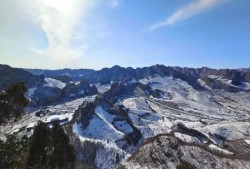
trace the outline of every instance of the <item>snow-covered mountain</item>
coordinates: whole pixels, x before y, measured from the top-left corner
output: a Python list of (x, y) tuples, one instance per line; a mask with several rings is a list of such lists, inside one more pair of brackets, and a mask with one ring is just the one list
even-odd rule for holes
[(93, 72), (95, 71), (91, 69), (62, 69), (56, 70), (40, 69), (24, 69), (27, 71), (35, 75), (44, 75), (46, 77), (50, 78), (54, 77), (53, 78), (64, 75), (71, 77), (72, 79), (76, 81), (80, 81), (82, 77), (86, 74)]
[[(122, 68), (118, 66), (108, 69), (103, 69), (99, 71), (93, 71), (88, 74), (83, 75), (83, 79), (79, 83), (73, 80), (64, 80), (72, 77), (63, 78), (53, 77), (43, 77), (44, 83), (39, 87), (31, 86), (27, 95), (33, 100), (39, 101), (46, 92), (52, 96), (62, 92), (63, 94), (58, 96), (58, 101), (51, 104), (44, 103), (45, 107), (33, 109), (29, 109), (29, 114), (25, 115), (20, 121), (1, 126), (1, 136), (3, 140), (6, 134), (27, 135), (33, 134), (27, 128), (35, 125), (36, 121), (41, 120), (49, 124), (52, 119), (59, 119), (70, 139), (70, 143), (75, 147), (78, 168), (209, 168), (250, 168), (250, 86), (249, 75), (246, 71), (223, 69), (225, 70), (217, 70), (206, 68), (197, 69), (173, 67), (168, 67), (161, 65), (157, 65), (146, 68)], [(94, 92), (88, 92), (91, 88)]]
[[(129, 67), (125, 68), (118, 66), (114, 66), (110, 68), (104, 68), (98, 71), (86, 69), (79, 69), (75, 70), (71, 69), (55, 70), (44, 70), (26, 69), (36, 75), (43, 75), (50, 78), (55, 78), (61, 75), (67, 76), (73, 80), (71, 81), (76, 81), (83, 78), (94, 84), (101, 83), (101, 84), (110, 83), (111, 81), (116, 82), (122, 81), (123, 82), (130, 81), (134, 79), (138, 80), (149, 77), (153, 77), (158, 76), (162, 77), (169, 76), (183, 80), (196, 89), (204, 88), (204, 84), (215, 89), (223, 89), (229, 91), (234, 91), (245, 90), (245, 82), (250, 83), (250, 72), (245, 69), (211, 69), (206, 67), (194, 69), (195, 68), (189, 68), (173, 67), (161, 65), (155, 65), (150, 67), (136, 68), (136, 69)], [(61, 72), (61, 74), (58, 73)]]
[[(91, 146), (95, 150), (95, 157), (90, 158), (95, 161), (95, 166), (88, 166), (95, 168), (114, 168), (122, 166), (126, 168), (168, 168), (175, 168), (183, 164), (187, 163), (198, 168), (204, 167), (211, 168), (216, 160), (219, 169), (228, 165), (229, 168), (249, 168), (250, 163), (247, 159), (250, 154), (250, 147), (249, 143), (250, 135), (250, 105), (246, 103), (250, 98), (249, 93), (243, 91), (236, 94), (220, 90), (208, 91), (199, 91), (195, 89), (186, 82), (172, 77), (153, 77), (145, 79), (141, 79), (138, 82), (113, 84), (109, 90), (103, 94), (97, 96), (93, 102), (85, 102), (76, 114), (75, 120), (70, 127), (72, 131), (71, 135), (74, 137), (72, 144), (77, 146), (79, 158), (85, 155), (80, 152), (87, 147), (83, 144), (77, 144), (78, 141), (82, 143), (89, 142)], [(206, 161), (206, 164), (200, 165), (199, 161)], [(197, 159), (192, 159), (192, 152)], [(172, 160), (167, 158), (171, 156)], [(218, 160), (223, 157), (224, 160)], [(151, 147), (156, 144), (155, 148)], [(84, 165), (88, 164), (83, 161)], [(175, 148), (170, 146), (178, 146)]]

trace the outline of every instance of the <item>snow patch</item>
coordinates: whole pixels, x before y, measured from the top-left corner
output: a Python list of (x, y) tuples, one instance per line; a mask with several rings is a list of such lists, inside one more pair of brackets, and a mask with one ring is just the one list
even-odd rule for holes
[(242, 83), (243, 84), (239, 85), (239, 89), (240, 88), (244, 90), (249, 91), (250, 89), (250, 84), (246, 82), (242, 82)]
[(28, 97), (30, 98), (34, 95), (36, 90), (37, 90), (37, 87), (31, 87), (33, 88), (29, 88), (27, 94)]
[(246, 143), (250, 145), (250, 140), (245, 140)]
[(98, 93), (102, 94), (107, 91), (111, 88), (111, 85), (110, 84), (104, 85), (97, 84), (96, 87), (98, 91)]
[(188, 135), (175, 132), (174, 134), (176, 138), (177, 138), (183, 141), (188, 143), (192, 143), (201, 144), (201, 141), (194, 137)]
[(128, 84), (138, 83), (137, 82), (134, 78), (132, 80), (128, 81)]
[(48, 83), (43, 86), (50, 87), (63, 89), (66, 85), (66, 83), (64, 83), (58, 80), (51, 78), (45, 78), (44, 80)]
[(110, 124), (102, 119), (98, 117), (93, 117), (90, 121), (90, 122), (87, 128), (85, 129), (84, 130), (80, 124), (76, 124), (74, 125), (75, 131), (86, 137), (94, 139), (97, 139), (110, 142), (110, 141), (114, 142), (117, 140), (122, 139), (124, 135), (122, 132), (118, 131)]
[(43, 122), (47, 123), (51, 122), (59, 120), (58, 121), (69, 119), (66, 121), (71, 121), (74, 113), (65, 113), (67, 114), (53, 115), (49, 116), (42, 119)]
[(117, 116), (113, 115), (112, 115), (107, 112), (100, 106), (98, 106), (97, 108), (96, 106), (95, 112), (101, 119), (109, 123), (112, 123), (114, 118)]
[(227, 150), (221, 148), (213, 144), (210, 144), (208, 147), (212, 150), (218, 151), (225, 154), (230, 155), (232, 155), (235, 154)]
[(148, 104), (146, 102), (144, 98), (142, 97), (138, 97), (140, 98), (131, 98), (125, 99), (122, 103), (125, 107), (130, 109), (131, 110), (142, 110), (151, 111)]
[(212, 90), (212, 88), (205, 83), (205, 82), (200, 79), (198, 79), (198, 83), (203, 87), (209, 90)]

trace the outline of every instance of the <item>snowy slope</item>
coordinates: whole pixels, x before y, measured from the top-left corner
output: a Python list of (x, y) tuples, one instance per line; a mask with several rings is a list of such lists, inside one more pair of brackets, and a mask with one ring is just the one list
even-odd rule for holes
[[(105, 86), (97, 85), (101, 97), (94, 96), (77, 99), (73, 101), (47, 107), (42, 110), (46, 112), (46, 116), (42, 118), (34, 117), (34, 113), (30, 118), (15, 125), (7, 128), (9, 132), (15, 132), (22, 127), (29, 125), (33, 125), (39, 119), (48, 122), (56, 118), (61, 119), (67, 117), (71, 120), (73, 115), (78, 108), (84, 101), (93, 103), (94, 107), (91, 115), (87, 126), (83, 126), (79, 119), (76, 120), (72, 127), (74, 134), (79, 138), (82, 143), (88, 141), (94, 144), (102, 145), (102, 147), (96, 151), (95, 163), (98, 168), (114, 168), (118, 156), (122, 162), (130, 157), (146, 139), (162, 134), (171, 134), (177, 139), (190, 144), (204, 145), (212, 151), (217, 151), (227, 155), (234, 153), (222, 146), (224, 141), (237, 141), (242, 140), (249, 144), (250, 136), (250, 94), (244, 91), (236, 93), (232, 93), (221, 90), (213, 90), (202, 81), (198, 82), (209, 90), (202, 91), (196, 90), (186, 82), (172, 77), (150, 77), (147, 79), (142, 79), (138, 81), (149, 86), (153, 91), (157, 90), (162, 92), (158, 98), (153, 97), (153, 93), (150, 97), (150, 92), (142, 89), (138, 92), (121, 97), (116, 98), (115, 103), (106, 98), (106, 102), (94, 98), (104, 98), (103, 92), (110, 90), (109, 85)], [(66, 84), (53, 79), (46, 78), (47, 86), (52, 87), (63, 88)], [(132, 140), (137, 130), (141, 135), (140, 139), (136, 145), (128, 144), (128, 140)], [(227, 84), (232, 82), (214, 76), (210, 78), (216, 78)], [(35, 92), (36, 88), (31, 88), (28, 93), (29, 97)], [(243, 83), (243, 87), (247, 89), (248, 84)], [(178, 123), (186, 127), (178, 128)], [(146, 91), (148, 95), (140, 94)], [(130, 83), (136, 83), (135, 79)], [(85, 114), (81, 114), (83, 118)]]
[[(249, 101), (250, 95), (244, 92), (237, 93), (237, 95), (223, 91), (215, 91), (211, 90), (203, 91), (199, 91), (195, 89), (186, 82), (181, 80), (170, 77), (155, 77), (139, 80), (146, 85), (148, 84), (152, 89), (162, 91), (164, 95), (168, 96), (169, 94), (173, 97), (162, 97), (158, 99), (151, 96), (147, 98), (145, 95), (139, 96), (139, 94), (133, 95), (128, 95), (125, 97), (117, 98), (117, 102), (113, 105), (115, 109), (121, 106), (126, 112), (128, 117), (132, 123), (142, 134), (142, 138), (138, 145), (127, 147), (124, 137), (134, 131), (130, 124), (125, 120), (119, 120), (119, 115), (107, 112), (102, 105), (95, 107), (95, 113), (88, 125), (85, 129), (81, 124), (74, 123), (73, 130), (78, 136), (82, 142), (87, 140), (96, 143), (101, 144), (105, 147), (98, 150), (97, 153), (95, 163), (98, 167), (103, 168), (114, 165), (115, 158), (114, 151), (125, 161), (147, 138), (153, 137), (160, 134), (173, 133), (174, 137), (184, 142), (191, 144), (204, 145), (212, 151), (221, 153), (227, 155), (231, 155), (234, 153), (220, 146), (223, 142), (222, 138), (232, 141), (243, 140), (250, 141), (250, 128), (248, 119), (250, 119), (250, 105), (246, 103)], [(187, 128), (176, 130), (175, 128), (178, 124), (182, 124)]]
[(63, 89), (66, 85), (66, 83), (64, 83), (59, 80), (58, 80), (51, 78), (47, 78), (43, 79), (47, 82), (45, 85), (46, 87), (50, 87)]

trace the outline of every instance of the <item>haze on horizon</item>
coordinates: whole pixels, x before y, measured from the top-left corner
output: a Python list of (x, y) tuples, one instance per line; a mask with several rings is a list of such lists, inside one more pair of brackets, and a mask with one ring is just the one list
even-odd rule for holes
[(7, 0), (1, 0), (0, 9), (0, 64), (7, 64), (15, 67), (56, 69), (61, 68), (87, 68), (98, 69), (115, 65), (137, 67), (147, 66), (155, 64), (161, 64), (173, 66), (191, 67), (236, 68), (250, 67), (250, 19), (250, 1), (226, 0), (146, 0), (142, 1), (124, 0), (19, 0), (12, 1)]

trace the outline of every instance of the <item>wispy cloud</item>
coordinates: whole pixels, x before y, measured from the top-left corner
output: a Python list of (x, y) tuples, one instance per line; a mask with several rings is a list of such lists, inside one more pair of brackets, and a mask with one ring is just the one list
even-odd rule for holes
[(154, 30), (159, 28), (162, 27), (174, 24), (183, 20), (185, 20), (195, 16), (205, 11), (214, 7), (224, 1), (228, 1), (226, 0), (196, 0), (196, 1), (189, 4), (180, 9), (175, 12), (170, 16), (163, 21), (160, 22), (152, 25), (149, 28), (149, 30)]
[[(101, 10), (113, 8), (119, 6), (120, 0), (110, 0), (106, 1), (98, 0), (17, 0), (13, 1), (7, 0), (1, 0), (0, 11), (0, 45), (4, 46), (3, 38), (11, 40), (10, 44), (6, 50), (11, 51), (16, 50), (16, 46), (21, 46), (22, 49), (27, 49), (23, 55), (29, 55), (29, 57), (34, 57), (34, 59), (40, 58), (52, 62), (59, 67), (75, 62), (81, 58), (88, 58), (87, 54), (91, 44), (90, 40), (94, 39), (98, 39), (97, 34), (106, 34), (99, 28), (93, 31), (92, 27), (94, 27), (98, 24), (93, 24), (92, 16), (94, 15), (94, 11), (101, 8)], [(22, 40), (19, 40), (16, 36), (22, 36)], [(16, 57), (21, 57), (17, 51)], [(4, 25), (5, 31), (4, 33), (2, 29)], [(2, 56), (4, 52), (0, 52)], [(38, 43), (44, 43), (41, 45)]]
[(30, 14), (45, 34), (48, 42), (48, 46), (46, 50), (40, 50), (38, 49), (34, 51), (39, 51), (39, 53), (47, 57), (51, 58), (55, 61), (62, 64), (73, 61), (77, 59), (83, 55), (86, 48), (86, 44), (82, 44), (78, 46), (73, 45), (75, 31), (78, 24), (87, 14), (88, 9), (92, 6), (92, 1), (82, 0), (34, 0), (30, 8)]

